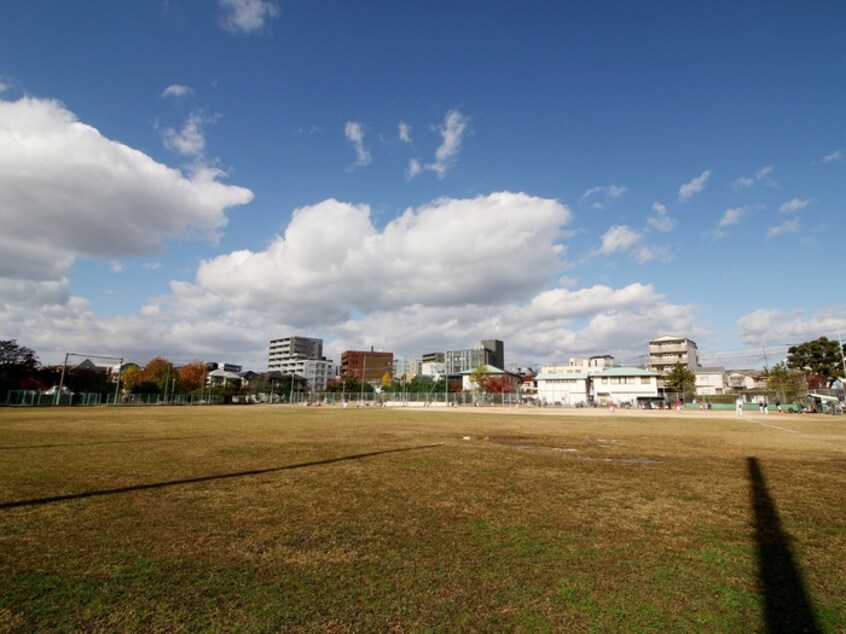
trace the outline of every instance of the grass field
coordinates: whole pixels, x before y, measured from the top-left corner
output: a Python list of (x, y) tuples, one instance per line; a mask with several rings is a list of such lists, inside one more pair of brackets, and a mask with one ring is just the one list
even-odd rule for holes
[(709, 413), (503, 410), (289, 408), (277, 406), (185, 408), (0, 409), (0, 632), (143, 632), (628, 631), (846, 631), (846, 418)]

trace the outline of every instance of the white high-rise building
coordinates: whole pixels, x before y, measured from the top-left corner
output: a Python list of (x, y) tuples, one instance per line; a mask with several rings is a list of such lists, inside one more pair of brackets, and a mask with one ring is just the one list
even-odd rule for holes
[(270, 340), (268, 368), (272, 371), (278, 371), (284, 374), (296, 374), (305, 378), (310, 386), (316, 390), (322, 390), (326, 388), (328, 380), (336, 376), (337, 370), (333, 361), (326, 359), (323, 355), (323, 339), (297, 336)]
[(696, 343), (688, 339), (670, 335), (665, 335), (649, 342), (649, 368), (662, 375), (667, 373), (679, 364), (688, 368), (691, 372), (695, 373), (699, 367), (698, 351)]

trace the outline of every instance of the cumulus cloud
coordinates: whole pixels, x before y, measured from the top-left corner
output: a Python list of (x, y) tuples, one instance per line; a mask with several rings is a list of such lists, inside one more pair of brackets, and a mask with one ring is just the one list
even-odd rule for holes
[(443, 178), (449, 170), (454, 166), (461, 148), (463, 138), (469, 124), (469, 118), (456, 109), (447, 113), (443, 123), (438, 129), (442, 139), (441, 145), (437, 148), (434, 162), (424, 164), (413, 158), (406, 171), (407, 177), (412, 178), (425, 170), (434, 172), (439, 178)]
[[(197, 285), (225, 296), (241, 308), (277, 312), (300, 324), (332, 322), (357, 312), (392, 309), (411, 304), (442, 306), (457, 304), (495, 305), (527, 298), (547, 281), (551, 272), (559, 268), (560, 245), (556, 242), (560, 227), (570, 221), (570, 211), (557, 201), (504, 192), (467, 200), (441, 199), (420, 208), (407, 210), (379, 231), (372, 222), (370, 207), (331, 200), (296, 210), (284, 236), (275, 240), (264, 252), (241, 251), (202, 262), (197, 273)], [(273, 274), (285, 269), (284, 277)]]
[(718, 224), (718, 228), (721, 228), (734, 225), (739, 224), (748, 212), (748, 208), (746, 207), (729, 208), (724, 212)]
[(678, 198), (680, 201), (684, 201), (699, 193), (705, 189), (708, 180), (713, 171), (709, 169), (690, 181), (681, 185), (678, 191)]
[(423, 170), (423, 166), (418, 159), (411, 159), (406, 169), (406, 176), (409, 180), (420, 174)]
[(353, 146), (356, 156), (355, 166), (363, 166), (368, 165), (371, 161), (371, 156), (370, 151), (364, 146), (364, 131), (361, 123), (352, 121), (347, 121), (345, 128), (345, 137)]
[(581, 197), (581, 202), (592, 201), (591, 206), (596, 209), (604, 209), (610, 201), (616, 200), (622, 197), (627, 191), (626, 186), (611, 185), (607, 186), (596, 186), (585, 191)]
[(776, 226), (769, 227), (767, 231), (767, 238), (770, 238), (785, 234), (799, 232), (800, 228), (799, 220), (793, 219)]
[(648, 218), (647, 223), (650, 228), (660, 232), (668, 232), (673, 230), (677, 224), (676, 220), (669, 216), (667, 208), (663, 203), (655, 201), (652, 206), (653, 214)]
[(31, 280), (59, 280), (67, 275), (75, 256), (107, 259), (157, 253), (166, 238), (200, 237), (215, 241), (226, 222), (225, 210), (252, 200), (250, 190), (220, 183), (221, 171), (199, 167), (189, 176), (161, 164), (141, 152), (102, 136), (96, 129), (77, 120), (75, 116), (57, 101), (26, 97), (14, 102), (0, 100), (0, 227), (0, 247), (5, 257), (0, 260), (0, 277)]
[(222, 9), (221, 24), (225, 30), (239, 34), (248, 34), (262, 29), (268, 20), (277, 17), (280, 11), (276, 4), (267, 0), (219, 0), (218, 5)]
[(196, 113), (191, 113), (181, 129), (167, 128), (163, 131), (163, 142), (168, 149), (181, 155), (198, 157), (204, 153), (206, 145), (204, 130), (207, 125), (215, 120), (215, 117), (208, 118)]
[(175, 361), (230, 358), (257, 370), (266, 367), (267, 343), (273, 337), (299, 333), (324, 337), (327, 353), (337, 360), (342, 350), (366, 343), (407, 356), (474, 345), (482, 338), (497, 337), (506, 341), (509, 363), (564, 359), (573, 354), (610, 353), (621, 359), (637, 358), (655, 332), (678, 331), (697, 337), (696, 306), (671, 304), (650, 285), (634, 284), (619, 289), (600, 285), (576, 290), (563, 276), (565, 247), (560, 243), (572, 213), (561, 203), (520, 193), (501, 192), (470, 199), (441, 199), (403, 212), (384, 226), (373, 224), (370, 207), (329, 200), (295, 210), (286, 232), (261, 251), (235, 251), (200, 263), (194, 281), (172, 280), (169, 293), (149, 300), (136, 314), (107, 317), (97, 315), (86, 300), (69, 295), (66, 277), (44, 282), (0, 278), (0, 322), (10, 326), (5, 336), (16, 337), (38, 351), (43, 361), (60, 360), (67, 349), (94, 350), (142, 362), (160, 353)]
[(779, 211), (781, 213), (790, 213), (798, 211), (805, 208), (811, 204), (812, 200), (806, 200), (795, 198), (785, 202), (780, 206)]
[(178, 84), (168, 85), (162, 92), (160, 97), (165, 98), (174, 98), (178, 99), (184, 97), (193, 96), (194, 92), (190, 87)]
[(398, 134), (400, 141), (406, 144), (412, 144), (411, 130), (411, 126), (401, 120), (398, 127)]
[(602, 255), (609, 255), (618, 252), (624, 252), (629, 251), (632, 247), (640, 242), (643, 238), (642, 234), (625, 225), (617, 225), (609, 228), (602, 237), (602, 244), (597, 252)]
[(846, 305), (823, 308), (808, 315), (805, 309), (799, 308), (789, 311), (766, 309), (760, 309), (746, 315), (737, 320), (736, 327), (739, 336), (745, 344), (760, 346), (761, 341), (778, 342), (792, 344), (817, 338), (822, 334), (836, 335), (838, 331), (846, 333)]
[(740, 177), (732, 185), (734, 189), (741, 189), (750, 187), (759, 182), (771, 187), (778, 187), (778, 182), (773, 178), (774, 166), (770, 165), (758, 169), (753, 176), (747, 177)]

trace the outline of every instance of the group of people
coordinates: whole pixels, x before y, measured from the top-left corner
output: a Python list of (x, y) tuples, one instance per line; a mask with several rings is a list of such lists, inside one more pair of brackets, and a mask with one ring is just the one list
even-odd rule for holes
[[(760, 413), (767, 415), (769, 414), (769, 402), (767, 397), (762, 397), (758, 400), (758, 404)], [(743, 416), (744, 402), (743, 397), (739, 395), (736, 400), (736, 416)], [(781, 401), (777, 398), (775, 402), (777, 412), (782, 413)]]

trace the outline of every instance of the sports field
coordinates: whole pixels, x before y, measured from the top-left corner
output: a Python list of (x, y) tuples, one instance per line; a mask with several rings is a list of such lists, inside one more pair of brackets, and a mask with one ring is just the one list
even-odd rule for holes
[(0, 632), (192, 632), (721, 631), (846, 631), (846, 417), (677, 412), (634, 412), (595, 410), (320, 408), (274, 406), (0, 409)]

